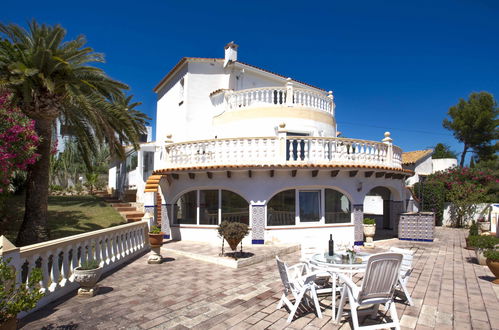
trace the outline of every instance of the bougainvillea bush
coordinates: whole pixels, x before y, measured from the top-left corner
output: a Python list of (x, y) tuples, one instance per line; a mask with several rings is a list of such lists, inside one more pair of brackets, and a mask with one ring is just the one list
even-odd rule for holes
[(28, 165), (33, 164), (39, 156), (36, 151), (39, 142), (39, 138), (35, 131), (35, 122), (22, 113), (18, 108), (11, 107), (9, 101), (11, 97), (7, 94), (0, 94), (0, 194), (7, 191), (14, 171), (18, 170), (25, 171)]

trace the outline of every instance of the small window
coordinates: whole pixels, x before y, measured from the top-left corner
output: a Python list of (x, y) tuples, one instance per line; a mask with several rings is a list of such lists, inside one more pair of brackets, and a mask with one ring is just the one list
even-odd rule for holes
[(175, 222), (178, 224), (197, 224), (197, 191), (191, 191), (186, 193), (180, 197), (174, 207)]
[(219, 205), (218, 198), (218, 190), (201, 190), (199, 193), (199, 215), (200, 219), (199, 224), (206, 225), (218, 225), (218, 209)]
[(182, 105), (184, 101), (184, 84), (185, 82), (183, 77), (180, 81), (179, 86), (179, 105)]
[(348, 198), (343, 194), (335, 190), (331, 189), (325, 189), (325, 223), (347, 223), (351, 222), (351, 204)]
[(249, 225), (249, 205), (247, 201), (239, 195), (233, 192), (225, 190), (222, 190), (222, 221), (239, 222)]
[(267, 225), (270, 226), (291, 225), (295, 225), (295, 189), (283, 191), (277, 194), (268, 202), (267, 207)]
[(320, 191), (299, 191), (299, 202), (300, 218), (300, 222), (320, 222)]

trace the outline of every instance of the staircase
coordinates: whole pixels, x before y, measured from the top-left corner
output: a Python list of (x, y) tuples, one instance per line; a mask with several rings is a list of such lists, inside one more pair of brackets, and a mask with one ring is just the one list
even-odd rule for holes
[(127, 223), (141, 221), (142, 217), (144, 216), (144, 212), (139, 211), (130, 203), (126, 202), (116, 199), (106, 193), (104, 194), (97, 194), (103, 198), (105, 202), (109, 204), (125, 219)]

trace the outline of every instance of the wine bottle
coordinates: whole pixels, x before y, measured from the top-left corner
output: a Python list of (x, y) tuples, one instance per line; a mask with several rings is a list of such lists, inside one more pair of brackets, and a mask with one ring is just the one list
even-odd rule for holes
[(330, 234), (329, 245), (329, 250), (328, 252), (329, 256), (333, 256), (334, 254), (334, 242), (332, 238), (332, 234)]

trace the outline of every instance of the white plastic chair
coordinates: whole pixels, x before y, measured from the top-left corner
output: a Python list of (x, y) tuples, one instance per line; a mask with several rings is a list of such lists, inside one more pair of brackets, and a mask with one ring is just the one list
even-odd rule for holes
[(328, 284), (331, 277), (331, 274), (325, 271), (318, 268), (310, 262), (312, 257), (317, 254), (323, 254), (324, 250), (317, 247), (316, 242), (313, 237), (306, 237), (303, 243), (301, 243), (301, 255), (300, 262), (307, 263), (308, 271), (316, 273), (316, 278), (315, 282), (318, 286), (317, 291), (318, 294), (331, 293), (332, 287)]
[[(290, 267), (276, 256), (276, 260), (279, 272), (284, 288), (283, 294), (277, 306), (277, 309), (281, 309), (284, 303), (290, 310), (290, 314), (287, 319), (288, 324), (292, 321), (295, 314), (303, 298), (307, 299), (307, 302), (313, 301), (318, 317), (322, 318), (320, 307), (318, 300), (316, 291), (317, 285), (315, 284), (316, 274), (307, 272), (307, 268), (305, 263), (300, 263)], [(291, 293), (295, 299), (294, 305), (287, 297)]]
[[(399, 253), (403, 255), (403, 258), (401, 266), (400, 271), (398, 282), (398, 290), (402, 291), (409, 305), (413, 306), (414, 304), (411, 297), (409, 292), (406, 286), (410, 276), (413, 270), (412, 266), (413, 256), (414, 252), (410, 250), (393, 247), (390, 248), (390, 252)], [(400, 297), (400, 296), (396, 290), (396, 295)]]
[[(378, 329), (390, 327), (394, 327), (400, 330), (400, 324), (393, 299), (394, 292), (397, 282), (403, 255), (396, 253), (383, 253), (374, 255), (369, 258), (367, 267), (361, 287), (358, 287), (349, 277), (342, 274), (338, 274), (339, 279), (343, 281), (344, 285), (339, 306), (338, 313), (336, 317), (336, 323), (340, 322), (347, 297), (349, 302), (353, 326), (354, 329)], [(392, 322), (359, 327), (358, 313), (369, 313), (371, 317), (376, 317), (380, 304), (384, 304), (387, 311), (389, 309)], [(373, 305), (372, 308), (359, 311), (357, 311), (358, 308), (366, 305)]]

